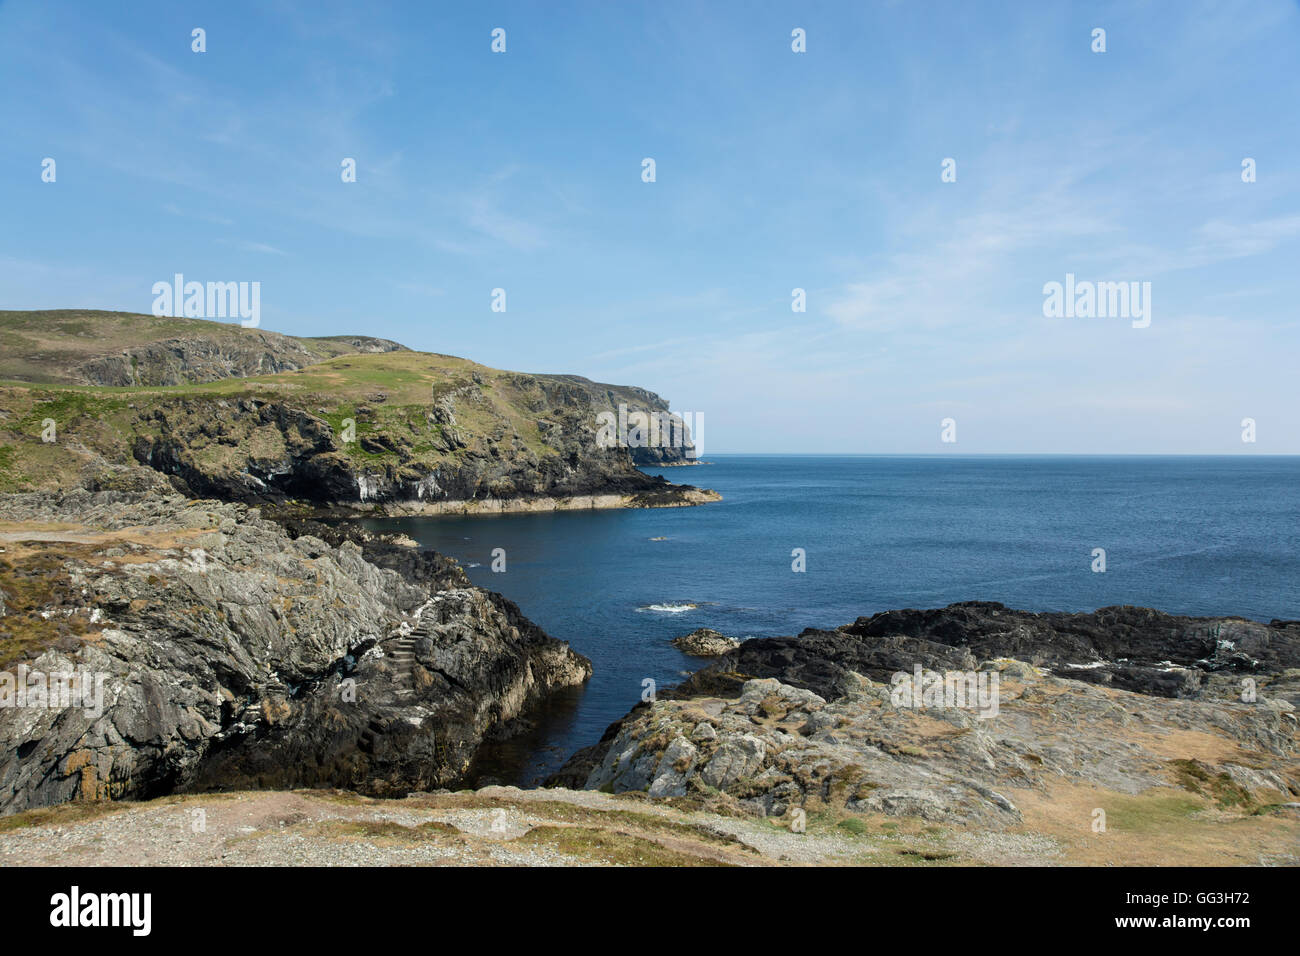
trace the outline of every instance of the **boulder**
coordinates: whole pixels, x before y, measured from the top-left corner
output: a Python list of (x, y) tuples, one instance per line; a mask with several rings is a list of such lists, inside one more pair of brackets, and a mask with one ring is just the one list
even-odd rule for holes
[(715, 630), (707, 628), (701, 628), (674, 639), (669, 643), (687, 655), (701, 657), (718, 657), (741, 646), (741, 642), (726, 636)]

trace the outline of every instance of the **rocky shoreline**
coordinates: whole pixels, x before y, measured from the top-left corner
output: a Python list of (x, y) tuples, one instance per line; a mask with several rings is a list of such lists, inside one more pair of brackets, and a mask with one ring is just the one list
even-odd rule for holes
[[(1290, 815), (1300, 808), (1300, 622), (1181, 617), (1136, 607), (1104, 608), (1092, 614), (1033, 614), (982, 601), (934, 609), (883, 612), (831, 631), (808, 630), (796, 637), (747, 640), (651, 703), (640, 704), (548, 781), (548, 785), (619, 793), (636, 792), (682, 804), (789, 819), (801, 812), (881, 814), (996, 829), (1024, 824), (1022, 805), (1086, 792), (1092, 810), (1145, 794), (1161, 797), (1172, 789), (1201, 795), (1221, 812), (1258, 813), (1269, 807)], [(898, 694), (924, 673), (934, 694)]]
[(105, 677), (100, 707), (0, 707), (0, 813), (76, 800), (144, 799), (185, 790), (335, 786), (379, 796), (455, 785), (486, 737), (511, 733), (513, 722), (554, 689), (583, 683), (591, 672), (589, 661), (543, 633), (503, 596), (471, 586), (455, 564), (394, 539), (299, 519), (280, 526), (241, 504), (189, 500), (176, 495), (75, 492), (64, 496), (23, 495), (0, 498), (0, 590), (5, 590), (3, 668), (47, 675), (87, 671)]
[[(158, 476), (148, 490), (0, 497), (0, 588), (6, 640), (2, 668), (48, 673), (89, 670), (106, 676), (102, 710), (0, 708), (0, 814), (71, 801), (127, 800), (210, 790), (330, 787), (387, 797), (457, 787), (484, 742), (513, 734), (543, 697), (589, 678), (591, 663), (537, 628), (506, 598), (471, 586), (458, 565), (398, 535), (375, 535), (351, 521), (322, 521), (302, 510), (187, 499)], [(980, 601), (940, 609), (887, 611), (832, 630), (737, 642), (715, 632), (694, 632), (677, 642), (713, 662), (649, 704), (640, 704), (546, 783), (779, 818), (811, 810), (903, 816), (996, 828), (1023, 823), (1023, 796), (1067, 784), (1128, 794), (1197, 783), (1246, 807), (1285, 806), (1300, 798), (1296, 710), (1300, 703), (1300, 622), (1178, 617), (1142, 608), (1105, 608), (1090, 614), (1034, 614)], [(897, 677), (923, 671), (995, 683), (993, 719), (974, 705), (898, 706)], [(1193, 736), (1196, 747), (1167, 744)]]
[(367, 505), (361, 504), (335, 505), (331, 511), (336, 517), (375, 516), (407, 517), (449, 515), (482, 515), (587, 510), (689, 507), (721, 500), (722, 496), (715, 491), (687, 485), (674, 485), (661, 491), (650, 491), (633, 494), (605, 494), (550, 497), (492, 498), (461, 500), (419, 501), (408, 500)]
[[(834, 629), (737, 642), (715, 632), (694, 632), (680, 642), (713, 660), (679, 685), (636, 707), (536, 791), (511, 791), (493, 804), (523, 817), (522, 839), (563, 806), (610, 798), (646, 800), (685, 827), (742, 818), (751, 849), (803, 853), (763, 833), (801, 834), (808, 821), (835, 834), (818, 852), (839, 860), (846, 834), (876, 833), (900, 854), (900, 825), (932, 853), (958, 854), (968, 833), (1003, 834), (979, 854), (1022, 844), (1092, 853), (1079, 839), (1099, 812), (1127, 828), (1171, 814), (1213, 846), (1226, 823), (1251, 821), (1249, 851), (1267, 863), (1287, 860), (1261, 848), (1300, 835), (1300, 622), (1178, 617), (1143, 608), (1105, 608), (1090, 614), (1034, 614), (983, 601), (937, 609), (888, 611)], [(459, 566), (400, 535), (374, 534), (332, 512), (323, 521), (303, 509), (189, 499), (157, 475), (148, 489), (0, 496), (1, 671), (47, 674), (89, 671), (104, 676), (102, 707), (0, 707), (0, 816), (46, 812), (40, 808), (199, 798), (206, 792), (331, 790), (391, 799), (458, 790), (482, 745), (527, 730), (529, 714), (547, 696), (586, 682), (591, 663), (529, 622), (510, 600), (470, 585)], [(970, 699), (898, 699), (899, 677), (969, 681)], [(609, 848), (627, 836), (622, 811), (603, 803), (594, 845)], [(655, 857), (653, 832), (632, 842)], [(470, 861), (492, 857), (457, 840)], [(1136, 862), (1156, 844), (1131, 843)]]

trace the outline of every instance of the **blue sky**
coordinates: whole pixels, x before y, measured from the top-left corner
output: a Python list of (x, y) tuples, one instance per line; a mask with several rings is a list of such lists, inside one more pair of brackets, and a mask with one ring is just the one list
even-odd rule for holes
[[(506, 368), (580, 375), (650, 388), (706, 418), (706, 451), (900, 453), (1300, 453), (1300, 161), (1300, 10), (1295, 2), (951, 3), (151, 3), (111, 4), (3, 0), (0, 4), (0, 307), (151, 310), (153, 283), (180, 272), (197, 281), (260, 281), (263, 327), (295, 334), (368, 333)], [(1151, 327), (1136, 330), (1125, 318), (1044, 318), (1043, 285), (1069, 273), (1088, 280), (1151, 282)], [(342, 158), (357, 159), (358, 183), (340, 182)], [(940, 421), (956, 419), (958, 443), (940, 443)], [(207, 53), (191, 52), (192, 28), (207, 30)], [(807, 312), (791, 312), (792, 288), (807, 289)], [(489, 310), (495, 287), (507, 289), (507, 313)], [(807, 30), (807, 53), (790, 51), (793, 28)], [(940, 182), (943, 158), (957, 160), (957, 182)], [(507, 53), (490, 52), (494, 27), (506, 29)], [(1257, 443), (1241, 443), (1244, 417), (1257, 420)], [(41, 182), (42, 158), (57, 160), (57, 182)], [(641, 182), (642, 158), (655, 158), (657, 182)], [(1257, 182), (1242, 183), (1242, 158), (1256, 160)], [(1093, 28), (1106, 29), (1106, 53), (1091, 51)]]

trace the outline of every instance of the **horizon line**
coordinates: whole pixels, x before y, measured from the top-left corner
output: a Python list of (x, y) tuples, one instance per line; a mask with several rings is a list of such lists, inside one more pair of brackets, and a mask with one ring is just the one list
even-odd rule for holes
[[(865, 457), (960, 458), (1030, 457), (1057, 457), (1167, 458), (1171, 457), (1240, 459), (1245, 458), (1300, 458), (1300, 453), (1277, 452), (1273, 453), (1257, 452), (1246, 453), (1174, 452), (1141, 453), (1135, 452), (982, 452), (960, 453), (934, 452), (760, 452), (731, 451), (712, 453), (715, 457), (739, 456), (748, 457)], [(646, 465), (638, 467), (682, 467), (675, 464), (659, 465)], [(710, 456), (706, 456), (694, 464), (707, 464)]]

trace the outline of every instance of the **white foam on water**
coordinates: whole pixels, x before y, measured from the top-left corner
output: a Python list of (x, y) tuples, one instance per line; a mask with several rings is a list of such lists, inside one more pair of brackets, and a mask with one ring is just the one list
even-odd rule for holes
[(648, 611), (663, 613), (683, 613), (687, 611), (696, 609), (698, 605), (691, 603), (666, 603), (662, 604), (654, 604), (637, 608), (638, 613)]

